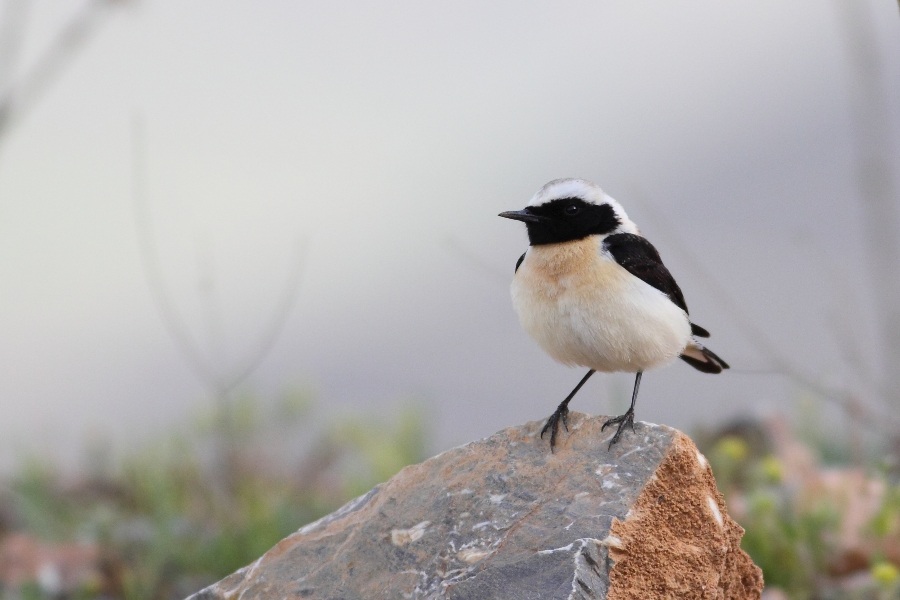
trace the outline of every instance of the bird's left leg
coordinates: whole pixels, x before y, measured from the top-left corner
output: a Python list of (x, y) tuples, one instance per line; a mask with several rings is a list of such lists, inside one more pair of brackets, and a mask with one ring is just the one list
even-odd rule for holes
[(547, 422), (541, 431), (540, 435), (542, 439), (548, 428), (551, 432), (550, 443), (551, 451), (554, 449), (560, 422), (562, 422), (563, 427), (568, 431), (567, 425), (568, 407), (569, 402), (595, 371), (591, 368), (572, 391), (560, 404), (554, 413), (549, 417)]
[(636, 375), (632, 398), (630, 408), (622, 415), (608, 419), (601, 428), (601, 431), (611, 425), (618, 424), (618, 428), (609, 445), (609, 449), (618, 441), (624, 428), (628, 425), (634, 432), (634, 410), (639, 387), (642, 375), (642, 371), (638, 371)]

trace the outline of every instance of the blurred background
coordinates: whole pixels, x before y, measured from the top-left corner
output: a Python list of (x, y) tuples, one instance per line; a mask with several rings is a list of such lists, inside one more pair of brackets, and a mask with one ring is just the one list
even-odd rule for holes
[[(721, 377), (705, 376), (681, 364), (650, 373), (643, 381), (638, 418), (692, 431), (721, 462), (720, 483), (766, 519), (775, 511), (794, 526), (771, 565), (799, 556), (777, 587), (792, 598), (832, 597), (830, 582), (856, 577), (846, 594), (897, 593), (900, 498), (896, 485), (900, 396), (900, 215), (900, 21), (897, 4), (886, 0), (697, 2), (681, 5), (624, 1), (544, 3), (260, 2), (141, 0), (2, 0), (0, 21), (0, 472), (9, 483), (0, 488), (0, 589), (12, 594), (180, 597), (250, 561), (283, 536), (412, 462), (511, 425), (547, 417), (583, 374), (553, 363), (519, 327), (507, 293), (515, 261), (528, 244), (523, 227), (495, 215), (522, 206), (548, 180), (572, 175), (594, 180), (621, 203), (659, 250), (684, 291), (693, 318), (713, 333), (709, 345), (734, 367)], [(803, 549), (847, 525), (782, 492), (801, 443), (810, 465), (839, 465), (867, 486), (882, 485), (869, 517), (882, 519), (878, 543), (860, 537), (849, 568)], [(633, 376), (603, 374), (580, 391), (573, 410), (618, 415), (627, 405)], [(86, 578), (29, 574), (26, 555), (61, 556), (86, 551)], [(198, 527), (209, 534), (216, 551), (173, 541)], [(199, 506), (223, 519), (199, 525), (187, 515)], [(770, 487), (757, 507), (750, 484)], [(138, 572), (126, 557), (139, 556), (148, 573)]]

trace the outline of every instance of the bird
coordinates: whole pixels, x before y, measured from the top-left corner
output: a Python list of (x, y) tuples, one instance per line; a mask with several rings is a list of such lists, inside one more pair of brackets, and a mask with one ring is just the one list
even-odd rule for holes
[(502, 212), (498, 216), (524, 222), (530, 245), (517, 262), (511, 287), (512, 304), (524, 329), (556, 362), (590, 369), (548, 419), (539, 436), (550, 432), (551, 453), (556, 445), (561, 424), (567, 431), (568, 403), (595, 372), (635, 372), (630, 408), (623, 414), (606, 420), (600, 430), (617, 425), (608, 450), (619, 440), (626, 426), (634, 430), (635, 405), (643, 371), (672, 363), (679, 358), (703, 373), (719, 373), (730, 366), (698, 339), (710, 337), (707, 330), (691, 321), (682, 291), (650, 241), (643, 237), (622, 206), (593, 182), (576, 178), (553, 179), (537, 192), (523, 210)]

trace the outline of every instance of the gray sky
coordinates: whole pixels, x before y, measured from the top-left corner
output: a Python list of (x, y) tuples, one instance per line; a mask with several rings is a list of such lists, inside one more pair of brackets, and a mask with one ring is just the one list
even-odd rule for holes
[[(727, 376), (704, 376), (681, 364), (648, 374), (642, 385), (637, 418), (682, 427), (790, 408), (803, 393), (783, 377), (757, 372), (771, 367), (712, 286), (725, 287), (747, 317), (804, 371), (832, 385), (868, 390), (844, 357), (849, 347), (877, 372), (877, 341), (854, 174), (854, 74), (848, 59), (848, 31), (835, 2), (584, 2), (326, 3), (145, 0), (110, 13), (91, 40), (0, 146), (0, 392), (5, 408), (0, 427), (0, 467), (24, 448), (70, 451), (92, 436), (142, 440), (208, 407), (209, 400), (161, 322), (140, 266), (132, 190), (132, 122), (137, 113), (144, 124), (150, 220), (170, 296), (211, 358), (224, 370), (253, 351), (290, 271), (297, 239), (305, 241), (304, 273), (298, 299), (279, 340), (246, 389), (268, 395), (295, 385), (310, 386), (333, 415), (391, 410), (409, 398), (426, 404), (434, 451), (490, 434), (505, 426), (548, 416), (583, 374), (553, 363), (519, 328), (507, 294), (514, 263), (527, 244), (523, 227), (496, 217), (499, 211), (520, 208), (545, 181), (566, 175), (593, 179), (621, 203), (659, 250), (683, 289), (694, 319), (713, 333), (709, 345), (735, 367)], [(900, 148), (900, 22), (894, 2), (867, 0), (891, 119), (884, 124), (895, 151)], [(19, 73), (26, 71), (55, 32), (82, 3), (42, 0), (29, 13)], [(595, 376), (571, 407), (593, 413), (618, 412), (630, 390), (632, 375)]]

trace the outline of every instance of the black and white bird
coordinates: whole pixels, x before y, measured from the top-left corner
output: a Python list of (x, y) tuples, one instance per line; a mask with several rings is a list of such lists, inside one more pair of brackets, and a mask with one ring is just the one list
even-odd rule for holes
[(501, 217), (522, 221), (526, 225), (530, 246), (517, 262), (511, 290), (514, 307), (524, 328), (552, 358), (567, 365), (586, 367), (589, 371), (549, 418), (541, 433), (541, 438), (549, 429), (551, 450), (555, 446), (560, 424), (566, 428), (569, 402), (594, 372), (636, 372), (630, 407), (623, 415), (608, 419), (603, 426), (619, 425), (609, 447), (618, 441), (625, 427), (634, 428), (634, 407), (643, 371), (681, 359), (704, 373), (718, 373), (730, 366), (697, 339), (710, 333), (691, 322), (682, 292), (653, 245), (643, 237), (620, 205), (592, 182), (570, 178), (551, 181), (542, 187), (523, 210), (499, 213)]

